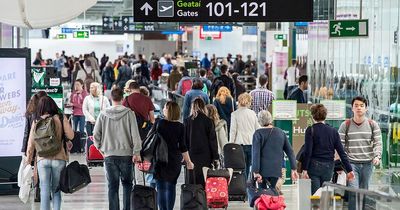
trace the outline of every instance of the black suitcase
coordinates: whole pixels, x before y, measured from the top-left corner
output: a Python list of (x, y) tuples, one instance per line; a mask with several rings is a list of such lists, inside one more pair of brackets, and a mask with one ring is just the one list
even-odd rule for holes
[(229, 143), (225, 145), (223, 149), (224, 155), (224, 167), (227, 168), (231, 168), (235, 170), (235, 171), (239, 170), (243, 170), (246, 168), (245, 159), (243, 148), (241, 145), (236, 144), (232, 143)]
[(76, 131), (74, 133), (74, 137), (72, 141), (73, 146), (72, 147), (70, 151), (70, 153), (82, 153), (83, 151), (82, 136), (83, 138), (84, 134), (80, 132)]
[(156, 190), (153, 188), (149, 186), (145, 186), (145, 181), (144, 179), (145, 175), (143, 172), (143, 177), (144, 185), (138, 185), (136, 182), (136, 178), (134, 178), (134, 182), (135, 184), (131, 193), (131, 210), (156, 210), (158, 209), (157, 200)]
[[(190, 184), (189, 179), (186, 168), (185, 170), (185, 182), (186, 183), (181, 186), (180, 207), (181, 210), (206, 210), (208, 209), (207, 204), (206, 195), (202, 185)], [(191, 171), (194, 173), (193, 170)]]
[(233, 172), (232, 178), (228, 187), (229, 199), (231, 201), (246, 201), (247, 192), (246, 189), (246, 180), (244, 172), (240, 171), (238, 172)]

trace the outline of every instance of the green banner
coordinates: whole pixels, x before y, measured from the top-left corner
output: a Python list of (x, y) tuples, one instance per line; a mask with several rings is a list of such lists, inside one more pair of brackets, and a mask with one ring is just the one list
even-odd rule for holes
[[(293, 128), (293, 122), (290, 120), (275, 120), (274, 122), (275, 126), (283, 130), (287, 136), (288, 140), (289, 140), (290, 144), (292, 144)], [(291, 170), (290, 163), (286, 155), (285, 154), (286, 172), (286, 177), (285, 184), (291, 184), (293, 183), (291, 177)]]
[(331, 20), (329, 23), (329, 37), (332, 38), (342, 38), (361, 37), (368, 37), (369, 33), (368, 28), (368, 20)]
[(32, 75), (32, 87), (44, 87), (44, 81), (46, 74), (46, 72), (45, 68), (40, 67), (36, 68), (37, 67), (32, 67), (32, 71), (31, 69)]
[(32, 95), (33, 95), (40, 91), (45, 91), (48, 95), (50, 97), (53, 99), (61, 110), (64, 110), (63, 95), (63, 88), (62, 86), (58, 86), (56, 87), (42, 87), (32, 88)]

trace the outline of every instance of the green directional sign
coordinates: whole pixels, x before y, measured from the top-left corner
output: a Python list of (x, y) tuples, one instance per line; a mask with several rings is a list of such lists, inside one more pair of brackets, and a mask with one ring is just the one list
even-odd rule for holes
[(74, 31), (74, 38), (89, 38), (89, 31)]
[(287, 40), (287, 35), (285, 34), (275, 34), (274, 37), (275, 40)]
[(58, 39), (66, 39), (67, 37), (67, 35), (65, 34), (57, 34), (56, 37)]
[(368, 37), (369, 33), (368, 32), (368, 20), (364, 19), (365, 20), (333, 20), (329, 22), (329, 37), (332, 38), (349, 38), (364, 37)]

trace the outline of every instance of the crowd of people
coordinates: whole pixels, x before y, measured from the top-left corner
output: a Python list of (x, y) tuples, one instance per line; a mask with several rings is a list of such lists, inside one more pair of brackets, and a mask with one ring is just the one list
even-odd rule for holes
[[(229, 142), (242, 145), (244, 151), (246, 167), (245, 171), (246, 177), (254, 176), (265, 189), (267, 181), (275, 188), (285, 166), (284, 152), (289, 159), (292, 179), (296, 181), (299, 177), (295, 155), (286, 134), (282, 129), (273, 126), (273, 118), (268, 110), (276, 96), (268, 88), (268, 76), (264, 74), (258, 76), (258, 87), (251, 91), (242, 90), (234, 76), (256, 65), (251, 61), (244, 63), (239, 55), (236, 62), (231, 62), (231, 54), (218, 65), (215, 56), (210, 61), (206, 53), (200, 64), (200, 70), (195, 78), (190, 77), (188, 70), (177, 62), (180, 58), (164, 55), (159, 58), (153, 53), (149, 64), (143, 55), (139, 55), (137, 60), (132, 56), (126, 55), (111, 63), (106, 55), (98, 60), (94, 53), (78, 57), (67, 57), (64, 51), (54, 62), (60, 77), (72, 83), (74, 88), (69, 105), (73, 108), (73, 130), (67, 119), (57, 107), (52, 99), (42, 92), (36, 93), (31, 99), (26, 113), (27, 124), (22, 152), (26, 154), (30, 164), (35, 156), (35, 140), (34, 136), (36, 123), (50, 117), (54, 119), (57, 138), (73, 139), (75, 130), (94, 137), (94, 144), (105, 157), (104, 163), (108, 185), (109, 209), (119, 209), (118, 187), (121, 179), (123, 187), (124, 209), (130, 209), (130, 195), (132, 188), (134, 165), (143, 161), (140, 152), (147, 133), (145, 127), (153, 126), (168, 144), (168, 164), (157, 164), (150, 179), (156, 189), (159, 208), (163, 210), (172, 210), (174, 206), (177, 180), (181, 172), (181, 162), (185, 162), (187, 169), (194, 170), (189, 180), (195, 180), (197, 184), (205, 185), (202, 168), (221, 165), (224, 145)], [(367, 102), (363, 97), (355, 97), (352, 104), (354, 114), (353, 118), (344, 122), (338, 131), (324, 122), (328, 112), (322, 104), (313, 105), (311, 109), (314, 124), (306, 130), (304, 156), (301, 177), (311, 179), (313, 193), (322, 186), (323, 182), (331, 180), (334, 172), (334, 160), (341, 159), (351, 187), (367, 189), (373, 165), (379, 165), (382, 151), (381, 135), (378, 124), (366, 118)], [(60, 209), (61, 195), (57, 189), (60, 172), (68, 160), (68, 152), (63, 144), (57, 153), (49, 156), (36, 155), (39, 179), (42, 210), (50, 209), (49, 193), (53, 194), (53, 209)], [(168, 101), (163, 108), (161, 117), (156, 118), (154, 114), (155, 108), (148, 89), (151, 83), (156, 86), (161, 84), (161, 78), (163, 74), (169, 75), (166, 84), (169, 89), (184, 97), (184, 102), (182, 106), (173, 101)], [(297, 76), (296, 69), (288, 69), (288, 75), (293, 74), (295, 79), (288, 84), (289, 99), (294, 99), (301, 103), (305, 102), (303, 91), (308, 88), (307, 76)], [(349, 197), (350, 206), (355, 205), (355, 195)], [(34, 62), (42, 61), (39, 51)], [(62, 73), (68, 67), (67, 74)]]

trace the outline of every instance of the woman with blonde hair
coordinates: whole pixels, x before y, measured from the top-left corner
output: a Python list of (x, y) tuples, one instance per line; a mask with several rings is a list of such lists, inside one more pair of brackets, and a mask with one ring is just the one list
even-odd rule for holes
[(131, 89), (129, 87), (130, 84), (136, 80), (130, 79), (132, 80), (129, 80), (127, 81), (123, 90), (124, 90), (124, 98), (130, 95), (131, 93)]
[(258, 121), (256, 113), (252, 110), (250, 108), (252, 101), (252, 96), (248, 93), (244, 93), (238, 96), (238, 100), (239, 108), (231, 114), (230, 142), (233, 143), (242, 145), (244, 151), (245, 157), (246, 168), (245, 172), (245, 176), (248, 177), (250, 170), (251, 163), (252, 157), (252, 138), (254, 133), (257, 129), (261, 127)]
[(217, 110), (215, 106), (211, 104), (207, 105), (206, 106), (208, 113), (208, 117), (212, 119), (214, 123), (215, 127), (216, 134), (217, 138), (218, 146), (218, 150), (219, 154), (222, 154), (224, 145), (228, 143), (228, 135), (227, 124), (225, 120), (221, 119), (220, 118)]
[(87, 134), (88, 136), (92, 136), (93, 135), (93, 131), (94, 125), (101, 111), (109, 107), (110, 103), (107, 97), (103, 96), (102, 91), (102, 87), (100, 83), (94, 82), (90, 84), (90, 95), (86, 96), (83, 102), (82, 110), (85, 117)]
[(214, 162), (218, 163), (219, 157), (218, 150), (218, 146), (214, 124), (212, 120), (207, 116), (207, 112), (206, 108), (205, 103), (201, 97), (197, 97), (193, 102), (191, 108), (191, 115), (184, 120), (184, 136), (186, 145), (189, 152), (189, 156), (196, 167), (194, 169), (194, 178), (192, 173), (188, 173), (190, 177), (189, 181), (195, 179), (197, 184), (205, 185), (202, 169), (204, 167), (210, 167), (214, 160)]
[(230, 131), (231, 113), (236, 109), (236, 105), (234, 100), (229, 89), (227, 87), (223, 86), (219, 89), (213, 104), (214, 104), (218, 111), (219, 116), (227, 122), (228, 131)]

